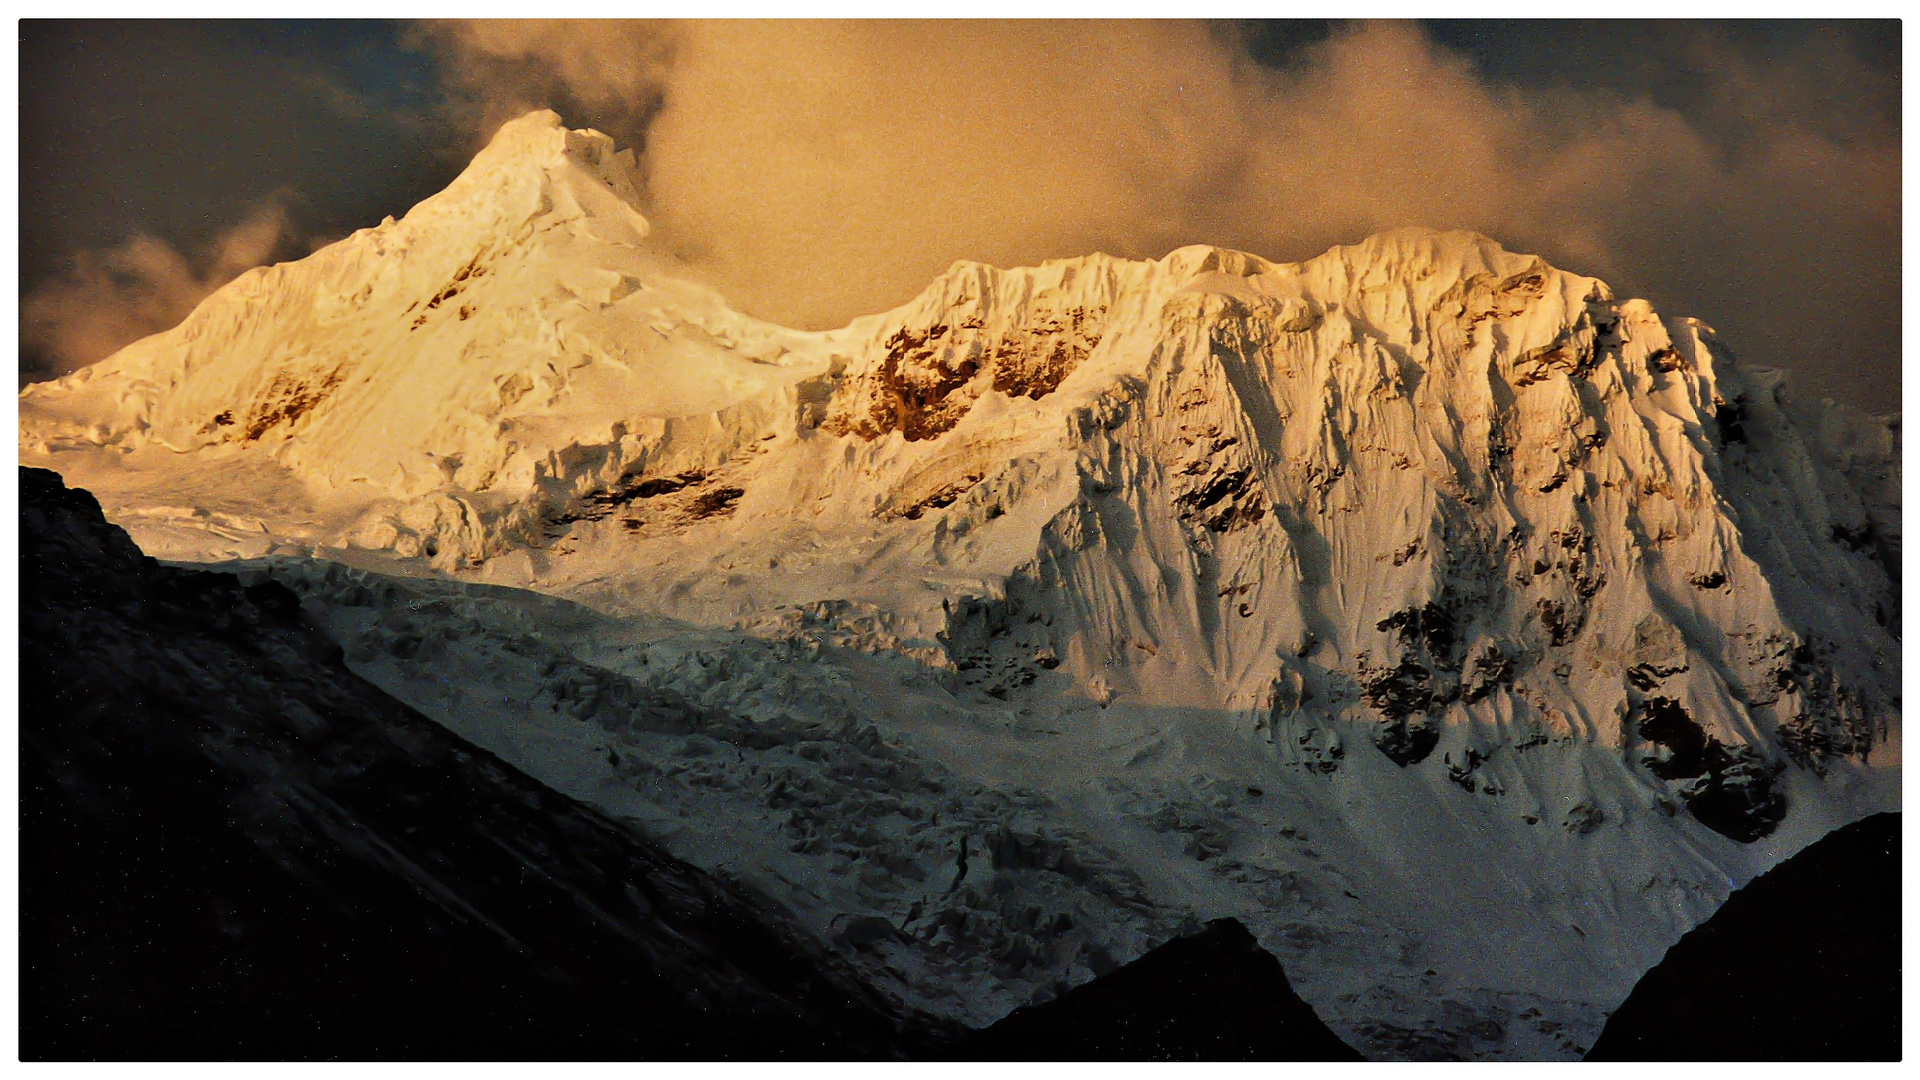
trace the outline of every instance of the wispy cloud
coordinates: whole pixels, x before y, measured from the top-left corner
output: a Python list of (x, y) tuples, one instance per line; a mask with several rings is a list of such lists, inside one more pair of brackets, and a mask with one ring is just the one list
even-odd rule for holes
[(258, 206), (201, 250), (186, 255), (153, 236), (136, 235), (112, 250), (79, 252), (68, 272), (35, 288), (22, 301), (22, 343), (29, 355), (37, 355), (39, 370), (24, 371), (23, 377), (60, 375), (98, 361), (130, 343), (178, 324), (207, 296), (247, 270), (266, 263), (295, 243), (286, 210), (290, 195), (284, 193)]

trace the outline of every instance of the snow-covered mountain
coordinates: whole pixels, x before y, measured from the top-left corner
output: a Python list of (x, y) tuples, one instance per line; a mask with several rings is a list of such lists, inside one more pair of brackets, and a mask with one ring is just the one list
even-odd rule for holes
[(1576, 1057), (1643, 970), (1741, 883), (1837, 826), (1899, 803), (1899, 421), (1799, 397), (1784, 373), (1739, 365), (1709, 329), (1472, 234), (1399, 229), (1294, 265), (1198, 246), (1147, 263), (1092, 256), (1009, 271), (960, 262), (905, 307), (828, 332), (796, 332), (740, 315), (649, 248), (628, 154), (540, 112), (509, 124), (446, 192), (300, 261), (243, 275), (179, 326), (21, 398), (21, 457), (89, 489), (151, 555), (231, 563), (299, 588), (368, 679), (555, 787), (635, 822), (686, 858), (777, 898), (902, 1002), (977, 1025), (1099, 973), (1208, 918), (1240, 918), (1341, 1036), (1371, 1056)]

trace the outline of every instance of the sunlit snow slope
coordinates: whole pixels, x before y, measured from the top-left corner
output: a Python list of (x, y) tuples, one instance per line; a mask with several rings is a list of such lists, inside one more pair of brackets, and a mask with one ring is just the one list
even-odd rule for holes
[(815, 334), (745, 318), (649, 250), (628, 155), (541, 112), (509, 124), (446, 192), (304, 260), (244, 275), (174, 329), (21, 397), (21, 458), (88, 488), (151, 554), (186, 561), (243, 561), (302, 590), (374, 682), (556, 787), (640, 824), (683, 856), (776, 896), (901, 1000), (979, 1025), (1139, 955), (1186, 925), (1230, 915), (1250, 926), (1331, 1026), (1371, 1057), (1574, 1057), (1661, 953), (1741, 883), (1840, 824), (1899, 804), (1899, 421), (1798, 397), (1783, 373), (1738, 365), (1709, 329), (1469, 233), (1396, 230), (1295, 265), (1199, 246), (1147, 263), (1093, 256), (1014, 271), (958, 263), (906, 307)]

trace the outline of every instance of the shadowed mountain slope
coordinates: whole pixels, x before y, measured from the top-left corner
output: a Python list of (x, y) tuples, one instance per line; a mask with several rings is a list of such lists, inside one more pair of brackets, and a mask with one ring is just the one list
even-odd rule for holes
[(1885, 812), (1841, 828), (1732, 895), (1714, 916), (1680, 940), (1613, 1014), (1586, 1060), (1788, 1060), (1887, 1061), (1900, 1059), (1901, 989), (1901, 815)]
[(140, 554), (86, 492), (67, 490), (55, 473), (23, 469), (22, 473), (21, 1047), (23, 1060), (293, 1058), (829, 1058), (898, 1056), (906, 1044), (893, 1017), (788, 945), (754, 901), (439, 727), (346, 670), (337, 645), (307, 622), (293, 593), (271, 583), (244, 588), (230, 575), (169, 569)]
[(975, 1060), (1192, 1060), (1333, 1061), (1360, 1060), (1360, 1056), (1337, 1037), (1293, 991), (1278, 960), (1260, 948), (1248, 930), (1234, 919), (1212, 921), (1200, 932), (1163, 945), (1135, 961), (1044, 1004), (1020, 1009), (959, 1045), (954, 1056)]

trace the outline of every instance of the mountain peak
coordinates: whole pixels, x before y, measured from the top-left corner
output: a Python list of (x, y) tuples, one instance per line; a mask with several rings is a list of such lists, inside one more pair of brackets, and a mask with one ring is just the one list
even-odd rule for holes
[(486, 146), (476, 158), (476, 162), (493, 158), (536, 156), (555, 152), (562, 148), (567, 129), (559, 114), (550, 109), (540, 109), (507, 121), (498, 128)]
[(442, 229), (451, 221), (469, 230), (497, 228), (501, 216), (516, 221), (553, 213), (562, 218), (590, 218), (613, 223), (613, 230), (601, 230), (610, 241), (636, 243), (651, 230), (641, 211), (636, 163), (631, 150), (618, 150), (612, 137), (594, 129), (568, 129), (557, 113), (543, 108), (504, 123), (450, 187), (420, 204), (407, 220), (430, 229)]
[(569, 129), (554, 110), (540, 109), (504, 123), (471, 163), (467, 171), (489, 171), (504, 168), (553, 168), (568, 164), (587, 169), (605, 181), (617, 176), (630, 179), (635, 164), (631, 151), (617, 151), (612, 136), (593, 129)]

